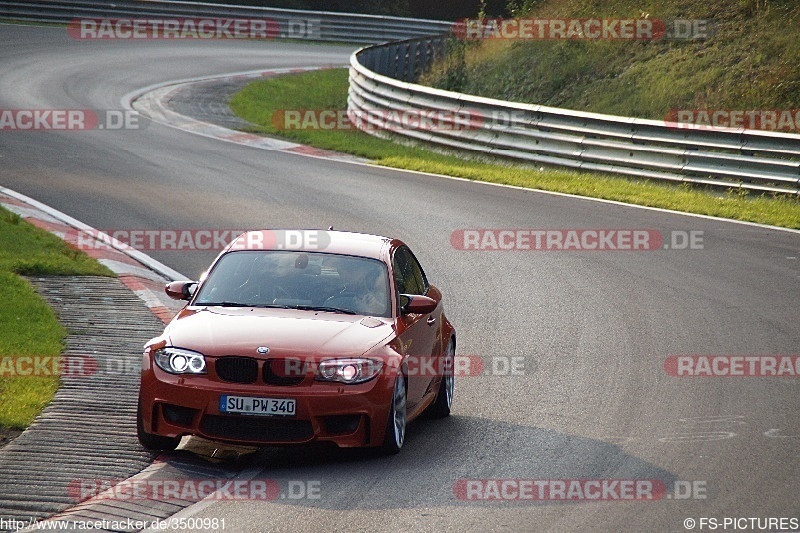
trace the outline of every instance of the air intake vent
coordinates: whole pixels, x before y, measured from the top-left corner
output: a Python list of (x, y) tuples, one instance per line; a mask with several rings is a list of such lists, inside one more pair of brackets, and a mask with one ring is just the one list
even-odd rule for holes
[(207, 415), (202, 417), (200, 427), (202, 433), (211, 437), (232, 439), (266, 443), (273, 442), (295, 442), (309, 440), (313, 435), (313, 429), (310, 421), (277, 419), (252, 416), (227, 416)]

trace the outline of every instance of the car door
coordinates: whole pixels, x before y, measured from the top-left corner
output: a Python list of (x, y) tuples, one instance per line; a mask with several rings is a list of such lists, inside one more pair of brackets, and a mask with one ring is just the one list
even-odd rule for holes
[[(409, 409), (413, 409), (422, 399), (437, 374), (436, 361), (434, 357), (439, 323), (441, 319), (441, 304), (434, 312), (426, 314), (409, 313), (399, 315), (404, 330), (399, 336), (406, 358), (408, 373), (408, 389), (407, 400)], [(424, 295), (428, 293), (429, 285), (421, 266), (409, 248), (404, 245), (396, 250), (393, 260), (393, 267), (396, 289), (398, 294)], [(440, 297), (436, 290), (436, 297)]]

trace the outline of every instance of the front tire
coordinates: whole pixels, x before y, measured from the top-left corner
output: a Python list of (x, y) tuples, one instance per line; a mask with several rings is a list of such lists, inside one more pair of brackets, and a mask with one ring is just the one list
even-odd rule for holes
[(137, 403), (137, 436), (140, 443), (145, 449), (152, 451), (174, 451), (180, 443), (181, 437), (166, 437), (145, 433), (142, 416), (141, 398)]
[(454, 348), (452, 340), (448, 345), (444, 358), (444, 369), (436, 399), (426, 410), (425, 413), (429, 418), (444, 418), (450, 415), (454, 391)]
[(407, 395), (405, 381), (402, 375), (398, 375), (395, 380), (393, 391), (392, 402), (387, 424), (383, 447), (382, 448), (385, 453), (392, 455), (399, 453), (404, 443), (406, 428), (406, 405)]

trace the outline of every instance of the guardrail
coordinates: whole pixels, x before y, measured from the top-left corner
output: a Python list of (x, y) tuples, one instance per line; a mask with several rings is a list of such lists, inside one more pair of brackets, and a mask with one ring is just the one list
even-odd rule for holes
[[(323, 41), (373, 43), (396, 41), (361, 49), (351, 56), (348, 112), (359, 115), (358, 126), (379, 136), (387, 130), (430, 145), (529, 162), (616, 173), (659, 180), (800, 195), (800, 135), (748, 130), (676, 127), (665, 122), (589, 113), (484, 98), (425, 87), (414, 83), (431, 63), (446, 52), (451, 22), (382, 16), (227, 5), (169, 0), (138, 1), (126, 0), (105, 4), (90, 0), (30, 1), (26, 2), (5, 0), (0, 6), (0, 19), (62, 23), (83, 18), (268, 18), (278, 23), (280, 37)], [(469, 116), (467, 128), (461, 123), (442, 128), (409, 128), (399, 117), (410, 110), (420, 115)]]
[(396, 17), (316, 11), (311, 11), (164, 0), (142, 1), (121, 0), (110, 3), (103, 3), (96, 0), (24, 1), (3, 0), (0, 4), (0, 19), (37, 22), (68, 23), (75, 19), (101, 18), (105, 19), (162, 18), (249, 18), (268, 19), (278, 23), (280, 34), (276, 37), (324, 41), (370, 44), (414, 38), (420, 36), (442, 33), (450, 29), (452, 22)]
[[(381, 135), (388, 131), (430, 145), (528, 162), (623, 174), (646, 178), (713, 186), (800, 195), (800, 135), (764, 131), (681, 127), (661, 121), (630, 118), (503, 101), (430, 88), (413, 83), (435, 58), (444, 54), (449, 37), (426, 37), (364, 48), (351, 55), (348, 113), (358, 117), (357, 125), (369, 133)], [(410, 128), (402, 119), (409, 115), (445, 117), (443, 128)], [(453, 116), (461, 116), (461, 122), (453, 121)]]

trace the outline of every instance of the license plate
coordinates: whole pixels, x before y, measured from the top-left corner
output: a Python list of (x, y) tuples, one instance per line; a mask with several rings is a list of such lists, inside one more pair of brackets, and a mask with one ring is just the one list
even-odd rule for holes
[(296, 403), (295, 399), (279, 399), (259, 397), (247, 397), (227, 395), (220, 396), (219, 410), (223, 413), (236, 414), (261, 415), (286, 416), (291, 416), (295, 415)]

